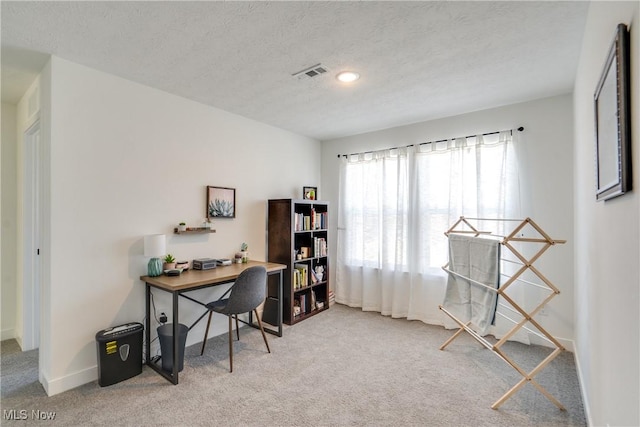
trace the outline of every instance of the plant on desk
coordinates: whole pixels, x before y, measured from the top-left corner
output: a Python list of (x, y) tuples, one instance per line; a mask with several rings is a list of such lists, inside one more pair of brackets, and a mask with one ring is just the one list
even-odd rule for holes
[(248, 246), (246, 243), (242, 243), (241, 246), (240, 252), (242, 261), (242, 263), (247, 263), (248, 261)]
[(176, 265), (176, 262), (174, 256), (170, 254), (167, 254), (164, 258), (163, 270), (170, 270), (175, 269)]

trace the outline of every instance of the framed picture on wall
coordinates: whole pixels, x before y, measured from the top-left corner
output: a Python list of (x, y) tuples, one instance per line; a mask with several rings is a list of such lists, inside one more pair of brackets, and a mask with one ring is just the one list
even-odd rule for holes
[(207, 218), (235, 218), (236, 211), (235, 208), (235, 189), (231, 188), (211, 186), (207, 186)]
[(619, 23), (612, 43), (599, 81), (594, 95), (596, 156), (596, 201), (607, 200), (621, 195), (631, 189), (630, 122), (629, 37), (626, 25)]
[(306, 186), (304, 187), (303, 188), (303, 199), (312, 200), (317, 200), (317, 187), (314, 187)]

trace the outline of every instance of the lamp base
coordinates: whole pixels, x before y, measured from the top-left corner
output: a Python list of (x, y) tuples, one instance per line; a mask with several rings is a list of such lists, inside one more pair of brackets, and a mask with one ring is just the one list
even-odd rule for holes
[(162, 262), (160, 258), (151, 258), (148, 264), (148, 276), (153, 277), (159, 276), (163, 273), (162, 266)]

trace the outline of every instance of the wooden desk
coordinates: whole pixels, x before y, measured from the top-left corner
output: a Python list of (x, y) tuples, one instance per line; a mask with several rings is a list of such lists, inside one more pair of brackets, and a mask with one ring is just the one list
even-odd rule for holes
[[(185, 293), (204, 288), (234, 282), (243, 270), (255, 266), (265, 266), (268, 275), (279, 274), (279, 284), (277, 294), (278, 303), (277, 330), (264, 327), (265, 331), (278, 336), (282, 336), (282, 271), (288, 267), (282, 264), (256, 261), (249, 261), (248, 263), (220, 266), (210, 270), (189, 270), (178, 276), (171, 277), (164, 275), (154, 277), (144, 276), (140, 278), (146, 285), (145, 299), (146, 309), (145, 325), (146, 353), (146, 364), (174, 384), (178, 384), (178, 353), (179, 295), (204, 307), (206, 304), (187, 295)], [(156, 288), (171, 293), (173, 298), (173, 372), (169, 373), (161, 369), (156, 362), (151, 361), (150, 347), (151, 337), (150, 325), (151, 311), (150, 302), (151, 288)], [(189, 331), (207, 314), (208, 309), (189, 327)], [(250, 313), (248, 325), (256, 327), (253, 323), (251, 313)]]

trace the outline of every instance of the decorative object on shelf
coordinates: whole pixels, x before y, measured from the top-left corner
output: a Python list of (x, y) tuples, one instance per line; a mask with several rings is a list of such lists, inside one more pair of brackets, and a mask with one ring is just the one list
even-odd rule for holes
[(324, 266), (322, 265), (317, 265), (313, 271), (313, 272), (318, 282), (322, 282), (324, 278)]
[(309, 258), (310, 256), (310, 247), (301, 247), (300, 250), (300, 254), (302, 255), (302, 259)]
[(179, 222), (178, 230), (182, 232), (186, 231), (187, 229), (186, 223), (185, 222), (181, 222), (180, 224)]
[(235, 218), (236, 214), (235, 207), (235, 189), (223, 187), (207, 186), (207, 218)]
[(172, 270), (176, 268), (176, 262), (174, 256), (170, 254), (167, 254), (164, 258), (163, 270)]
[(596, 152), (596, 201), (607, 200), (622, 195), (630, 190), (632, 181), (631, 172), (631, 152), (630, 77), (629, 33), (625, 24), (619, 24), (613, 41), (601, 76), (594, 95)]
[(163, 270), (162, 266), (162, 262), (160, 258), (162, 256), (166, 253), (166, 238), (164, 234), (158, 234), (154, 235), (149, 235), (144, 237), (144, 257), (151, 257), (148, 264), (148, 276), (153, 277), (160, 276)]
[(316, 200), (317, 198), (317, 187), (312, 187), (307, 186), (303, 187), (303, 199), (308, 200)]

